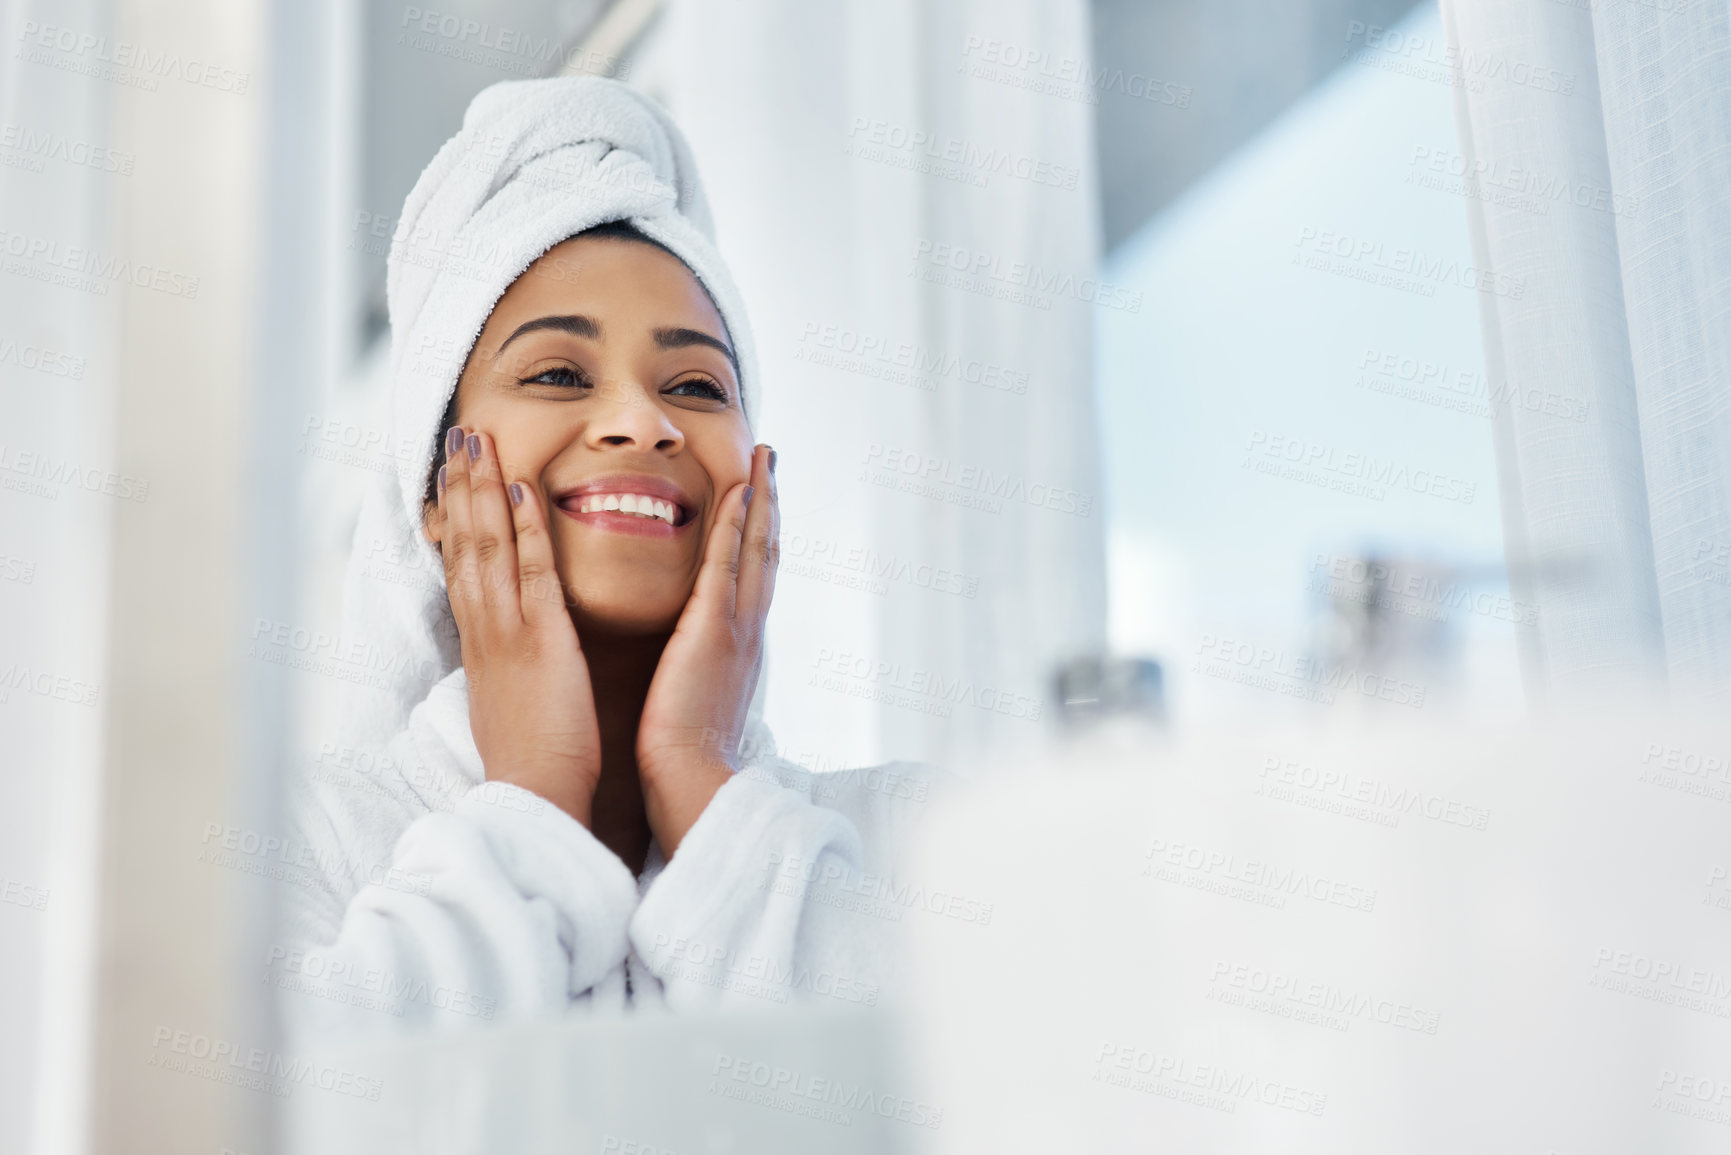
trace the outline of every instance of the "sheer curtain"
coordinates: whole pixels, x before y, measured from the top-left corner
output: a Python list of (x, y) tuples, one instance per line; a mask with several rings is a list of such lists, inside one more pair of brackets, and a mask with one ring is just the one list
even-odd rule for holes
[(1511, 578), (1540, 608), (1539, 627), (1525, 641), (1522, 663), (1531, 696), (1562, 701), (1596, 695), (1633, 678), (1665, 680), (1683, 698), (1723, 697), (1731, 686), (1731, 7), (1720, 0), (1442, 0), (1478, 263), (1522, 291), (1481, 297), (1489, 374), (1506, 386), (1496, 429)]
[(1097, 280), (1099, 233), (1091, 125), (1101, 84), (1135, 82), (1090, 75), (1084, 0), (965, 0), (961, 2), (744, 0), (722, 5), (672, 0), (630, 78), (664, 101), (692, 139), (713, 204), (720, 241), (752, 310), (765, 380), (762, 435), (779, 449), (784, 531), (781, 574), (770, 628), (768, 720), (786, 756), (822, 768), (904, 756), (951, 762), (981, 748), (1021, 744), (1042, 733), (1054, 707), (1047, 684), (1054, 663), (1104, 641), (1103, 518), (1090, 376), (1094, 311), (1140, 305)]
[[(0, 5), (6, 60), (0, 67), (0, 431), (0, 725), (6, 750), (0, 781), (0, 902), (0, 1010), (0, 1151), (84, 1149), (90, 1107), (101, 878), (103, 727), (115, 694), (105, 667), (116, 513), (135, 504), (100, 492), (116, 464), (115, 395), (123, 363), (117, 350), (123, 288), (68, 277), (48, 257), (77, 266), (87, 251), (109, 260), (121, 250), (111, 213), (114, 196), (133, 179), (141, 159), (112, 133), (116, 86), (91, 81), (62, 66), (65, 55), (36, 42), (48, 25), (113, 34), (112, 6), (85, 0), (53, 5), (18, 0)], [(76, 693), (31, 692), (56, 680)], [(113, 170), (68, 159), (113, 158)]]

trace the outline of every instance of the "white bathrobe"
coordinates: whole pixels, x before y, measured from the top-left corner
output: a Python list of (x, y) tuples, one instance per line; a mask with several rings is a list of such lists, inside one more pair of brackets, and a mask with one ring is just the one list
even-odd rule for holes
[(891, 870), (901, 839), (932, 795), (933, 770), (905, 763), (817, 776), (770, 754), (752, 760), (713, 797), (669, 864), (654, 845), (641, 878), (564, 811), (519, 787), (487, 782), (468, 727), (466, 680), (460, 669), (444, 679), (412, 713), (407, 729), (375, 755), (327, 754), (298, 786), (285, 861), (302, 866), (287, 873), (285, 946), (273, 951), (272, 970), (290, 1026), (317, 1033), (367, 1031), (413, 1022), (447, 1025), (646, 1003), (684, 1009), (800, 1002), (876, 1006), (895, 983), (887, 968), (890, 937), (921, 891)]
[[(556, 243), (599, 223), (624, 219), (680, 256), (717, 304), (738, 359), (741, 402), (748, 423), (754, 423), (759, 385), (749, 321), (720, 254), (690, 149), (666, 113), (626, 86), (592, 77), (498, 83), (480, 93), (407, 198), (388, 257), (387, 294), (392, 330), (392, 438), (402, 469), (379, 478), (364, 500), (345, 588), (343, 639), (384, 677), (346, 694), (346, 731), (291, 788), (293, 820), (284, 850), (286, 932), (270, 952), (270, 974), (291, 1028), (362, 1030), (411, 1020), (449, 1024), (649, 1002), (675, 1009), (816, 999), (872, 1006), (886, 995), (885, 940), (919, 891), (888, 876), (900, 835), (932, 789), (931, 772), (901, 765), (815, 776), (776, 758), (763, 718), (764, 679), (754, 689), (738, 775), (718, 792), (667, 865), (655, 847), (641, 879), (567, 814), (523, 789), (488, 782), (469, 728), (467, 688), (438, 556), (420, 533), (421, 505), (443, 413), (474, 341), (499, 297), (532, 262)], [(414, 580), (385, 581), (365, 562), (382, 551), (405, 560)]]

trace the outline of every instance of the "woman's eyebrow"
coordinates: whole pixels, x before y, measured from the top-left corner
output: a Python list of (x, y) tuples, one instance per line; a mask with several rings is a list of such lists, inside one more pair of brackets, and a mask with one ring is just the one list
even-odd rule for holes
[(495, 355), (495, 360), (502, 354), (507, 346), (518, 337), (530, 332), (541, 330), (556, 330), (591, 339), (601, 339), (601, 328), (599, 323), (589, 317), (581, 315), (551, 315), (530, 320), (519, 326), (499, 347)]
[(733, 350), (724, 342), (706, 333), (694, 329), (673, 327), (655, 329), (653, 335), (658, 347), (665, 350), (681, 348), (699, 345), (712, 347), (723, 353), (732, 365), (737, 376), (739, 372), (739, 365)]

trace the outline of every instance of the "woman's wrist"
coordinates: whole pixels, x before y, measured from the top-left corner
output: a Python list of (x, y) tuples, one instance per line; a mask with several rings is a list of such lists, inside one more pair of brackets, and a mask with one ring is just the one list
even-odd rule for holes
[(560, 784), (555, 785), (528, 775), (499, 775), (487, 774), (488, 780), (505, 782), (533, 793), (566, 813), (586, 828), (592, 828), (593, 788), (585, 790), (579, 785)]
[(720, 759), (692, 756), (650, 768), (639, 767), (647, 815), (652, 831), (666, 858), (671, 859), (686, 835), (716, 794), (733, 776), (733, 769)]

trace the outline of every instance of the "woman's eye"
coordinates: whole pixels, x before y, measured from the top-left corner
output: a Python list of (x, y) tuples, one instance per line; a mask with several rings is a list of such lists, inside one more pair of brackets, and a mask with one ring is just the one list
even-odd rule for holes
[(727, 394), (723, 388), (711, 380), (699, 377), (679, 381), (669, 389), (669, 393), (677, 393), (689, 389), (696, 391), (685, 395), (701, 396), (723, 402), (727, 401)]
[(585, 385), (586, 381), (577, 371), (569, 367), (560, 366), (548, 369), (522, 380), (524, 384), (538, 384), (572, 388)]

